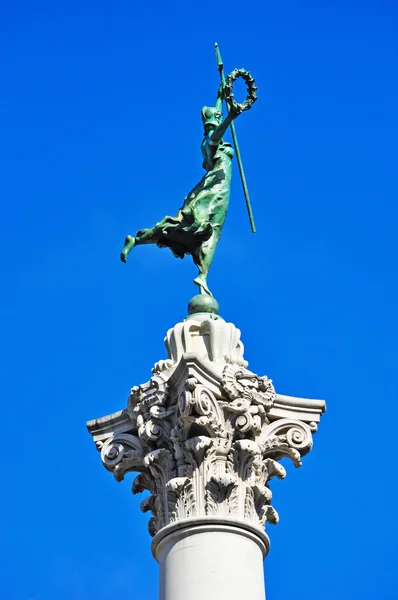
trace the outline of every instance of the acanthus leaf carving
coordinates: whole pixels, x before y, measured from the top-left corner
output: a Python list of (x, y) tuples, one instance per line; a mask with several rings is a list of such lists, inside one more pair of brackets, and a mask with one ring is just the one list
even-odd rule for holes
[(192, 479), (188, 477), (177, 477), (170, 480), (167, 485), (167, 498), (169, 523), (195, 516), (196, 502)]

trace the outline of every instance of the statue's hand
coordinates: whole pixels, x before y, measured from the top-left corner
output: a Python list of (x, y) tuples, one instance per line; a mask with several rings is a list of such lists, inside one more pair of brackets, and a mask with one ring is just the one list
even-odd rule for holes
[(231, 117), (233, 120), (237, 118), (243, 111), (240, 104), (234, 104), (232, 105), (228, 105), (229, 113)]

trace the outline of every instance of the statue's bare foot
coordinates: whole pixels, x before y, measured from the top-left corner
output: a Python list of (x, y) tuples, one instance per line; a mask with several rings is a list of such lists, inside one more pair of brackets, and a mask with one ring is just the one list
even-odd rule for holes
[(127, 257), (129, 253), (135, 245), (135, 238), (129, 235), (125, 238), (125, 243), (121, 253), (120, 258), (123, 263), (126, 263), (127, 259)]
[(197, 278), (194, 279), (194, 283), (200, 287), (200, 293), (203, 294), (205, 293), (211, 296), (212, 296), (212, 294), (208, 288), (205, 276), (203, 274), (199, 274)]

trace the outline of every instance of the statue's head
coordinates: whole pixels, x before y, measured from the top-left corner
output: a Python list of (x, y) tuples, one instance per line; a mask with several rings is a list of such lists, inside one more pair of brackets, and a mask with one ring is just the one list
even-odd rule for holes
[(217, 108), (205, 106), (203, 107), (201, 112), (202, 116), (202, 120), (205, 130), (208, 128), (215, 128), (221, 123), (222, 119), (222, 114)]

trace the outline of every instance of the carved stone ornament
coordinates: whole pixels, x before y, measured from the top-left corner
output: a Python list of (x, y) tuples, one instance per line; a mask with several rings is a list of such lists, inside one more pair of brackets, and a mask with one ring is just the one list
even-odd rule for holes
[(169, 358), (155, 364), (150, 382), (132, 388), (127, 407), (122, 411), (87, 423), (88, 430), (93, 436), (105, 468), (112, 472), (118, 482), (129, 472), (138, 472), (132, 487), (133, 494), (146, 491), (150, 494), (141, 504), (142, 511), (151, 513), (149, 532), (153, 536), (166, 526), (189, 518), (215, 518), (245, 523), (252, 528), (263, 531), (266, 522), (278, 523), (278, 514), (271, 504), (272, 494), (268, 484), (273, 477), (285, 478), (285, 468), (277, 461), (288, 456), (297, 468), (301, 463), (301, 457), (312, 449), (312, 436), (325, 409), (325, 402), (277, 395), (271, 379), (250, 372), (244, 359), (240, 331), (233, 325), (214, 315), (195, 314), (168, 331), (165, 342)]

